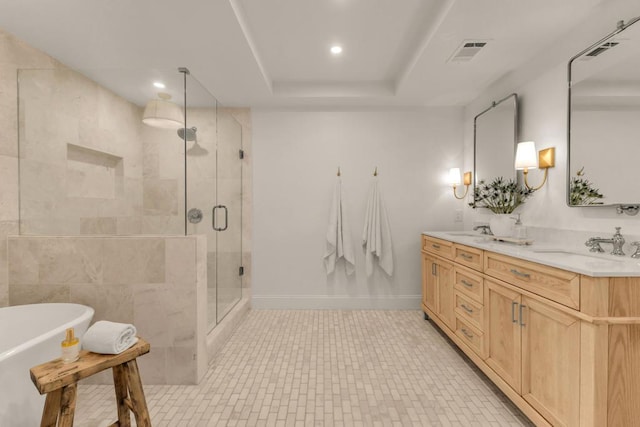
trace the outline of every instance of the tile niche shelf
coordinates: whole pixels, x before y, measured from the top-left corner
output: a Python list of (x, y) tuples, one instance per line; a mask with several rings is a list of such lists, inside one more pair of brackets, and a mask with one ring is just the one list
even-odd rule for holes
[(73, 198), (116, 199), (122, 197), (124, 191), (123, 186), (123, 158), (104, 152), (72, 144), (67, 144), (67, 196)]

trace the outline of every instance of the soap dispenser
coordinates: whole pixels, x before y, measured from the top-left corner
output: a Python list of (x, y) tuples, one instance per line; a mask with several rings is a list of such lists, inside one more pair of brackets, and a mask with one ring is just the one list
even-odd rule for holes
[(526, 227), (522, 224), (520, 217), (521, 213), (520, 215), (518, 212), (515, 224), (513, 229), (514, 237), (518, 239), (526, 239), (527, 237), (527, 231)]

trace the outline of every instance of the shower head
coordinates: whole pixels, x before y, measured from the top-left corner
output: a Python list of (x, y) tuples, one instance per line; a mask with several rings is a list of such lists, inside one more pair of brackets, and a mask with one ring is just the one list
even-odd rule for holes
[(179, 128), (177, 131), (178, 136), (182, 139), (186, 139), (186, 141), (197, 141), (197, 129), (194, 125), (194, 127), (188, 128)]
[(208, 150), (200, 146), (196, 141), (193, 146), (186, 151), (187, 155), (192, 156), (204, 156), (208, 154)]
[(195, 126), (190, 128), (179, 128), (177, 131), (178, 136), (183, 140), (190, 141), (194, 141), (193, 146), (186, 151), (187, 155), (194, 156), (203, 156), (208, 154), (208, 150), (207, 150), (199, 145), (197, 139), (197, 129)]

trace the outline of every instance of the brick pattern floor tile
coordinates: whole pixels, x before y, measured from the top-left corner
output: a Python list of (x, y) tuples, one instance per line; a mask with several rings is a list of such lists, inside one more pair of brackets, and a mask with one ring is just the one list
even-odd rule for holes
[[(205, 378), (199, 385), (145, 385), (145, 392), (153, 426), (491, 426), (531, 426), (530, 422), (432, 323), (424, 320), (420, 311), (338, 310), (252, 310), (210, 365)], [(115, 402), (112, 386), (80, 385), (75, 426), (104, 427), (115, 421)]]

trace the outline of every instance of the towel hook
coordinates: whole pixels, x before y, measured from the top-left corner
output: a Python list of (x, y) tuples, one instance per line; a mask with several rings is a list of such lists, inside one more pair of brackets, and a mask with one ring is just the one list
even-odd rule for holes
[(373, 175), (375, 178), (378, 174), (378, 169), (376, 165)]
[(342, 176), (341, 175), (340, 167), (338, 167), (337, 174), (338, 177)]

